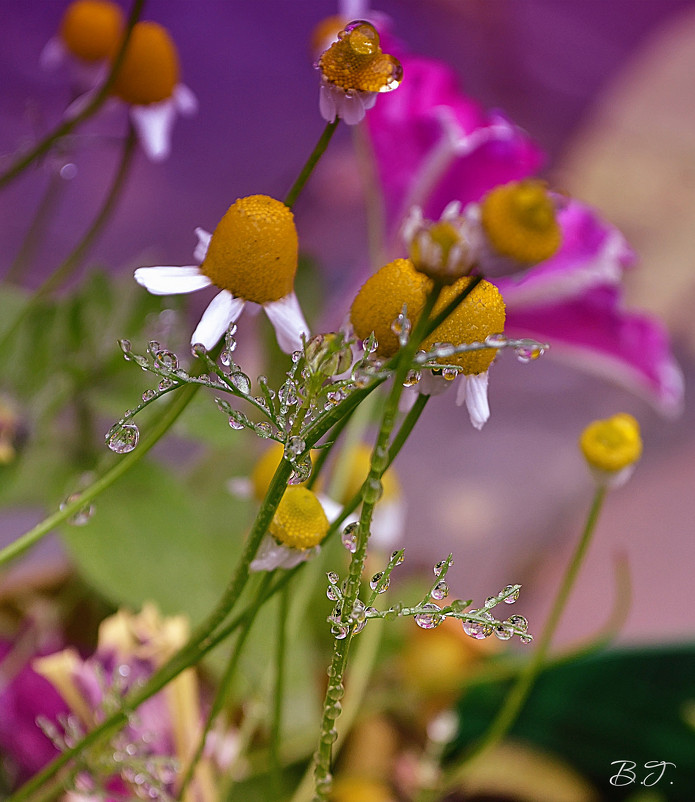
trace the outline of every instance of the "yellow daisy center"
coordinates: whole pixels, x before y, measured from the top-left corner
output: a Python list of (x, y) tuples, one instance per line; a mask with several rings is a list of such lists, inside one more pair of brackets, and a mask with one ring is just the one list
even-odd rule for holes
[[(424, 342), (422, 348), (429, 350), (438, 342), (460, 345), (465, 343), (482, 342), (490, 335), (503, 333), (506, 315), (504, 302), (497, 286), (482, 280), (455, 310)], [(497, 349), (486, 348), (479, 350), (466, 352), (442, 359), (442, 363), (457, 365), (465, 375), (480, 374), (487, 370), (496, 355)], [(451, 285), (443, 289), (433, 312), (434, 316), (456, 297), (473, 279), (469, 277), (463, 277)]]
[(298, 257), (298, 240), (292, 212), (281, 202), (264, 195), (256, 195), (239, 199), (230, 207), (215, 229), (205, 259), (199, 269), (219, 288), (227, 290), (237, 297), (260, 304), (276, 301), (292, 292)]
[(421, 311), (432, 282), (421, 273), (416, 271), (411, 261), (407, 259), (397, 259), (383, 267), (366, 281), (359, 291), (352, 305), (350, 315), (354, 330), (359, 339), (364, 339), (374, 332), (378, 343), (377, 354), (388, 358), (399, 350), (399, 340), (390, 327), (406, 303), (408, 318), (414, 323)]
[(325, 80), (345, 91), (385, 92), (393, 90), (400, 84), (403, 74), (402, 66), (396, 58), (382, 52), (379, 43), (379, 35), (373, 25), (362, 20), (350, 24), (338, 34), (338, 41), (334, 42), (320, 57), (318, 65)]
[[(339, 468), (346, 467), (346, 472), (343, 478), (343, 485), (341, 494), (336, 500), (341, 504), (347, 503), (361, 488), (370, 471), (371, 459), (371, 448), (363, 443), (358, 443), (347, 449), (341, 457)], [(395, 500), (401, 495), (400, 485), (394, 470), (389, 468), (383, 475), (381, 480), (382, 486), (382, 500)]]
[(543, 182), (535, 180), (524, 180), (497, 187), (486, 194), (481, 204), (482, 225), (494, 250), (523, 264), (536, 264), (549, 258), (559, 249), (561, 242), (561, 231), (556, 219), (555, 206)]
[(305, 550), (320, 544), (327, 532), (329, 523), (325, 513), (316, 495), (306, 488), (299, 486), (292, 486), (287, 488), (277, 509), (269, 530), (275, 539), (283, 544), (292, 548)]
[(70, 5), (65, 12), (60, 25), (60, 37), (71, 54), (83, 60), (92, 62), (107, 58), (119, 40), (123, 24), (123, 12), (118, 5), (107, 0), (78, 0)]
[(638, 422), (630, 414), (622, 413), (608, 419), (595, 421), (585, 428), (580, 438), (580, 447), (586, 460), (591, 466), (607, 472), (617, 472), (635, 463), (640, 458), (642, 451), (642, 443)]
[[(134, 26), (123, 61), (111, 90), (114, 95), (133, 105), (146, 105), (163, 101), (171, 97), (175, 87), (179, 82), (179, 64), (177, 50), (167, 30), (157, 23), (147, 21), (138, 23)], [(118, 47), (114, 45), (110, 57), (115, 58)]]

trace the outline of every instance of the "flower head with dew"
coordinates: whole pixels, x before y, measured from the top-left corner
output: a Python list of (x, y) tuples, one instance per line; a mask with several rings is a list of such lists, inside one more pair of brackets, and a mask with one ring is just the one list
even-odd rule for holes
[[(405, 304), (409, 319), (414, 322), (420, 314), (432, 282), (415, 268), (410, 260), (399, 259), (384, 266), (365, 282), (352, 304), (350, 316), (352, 325), (357, 336), (363, 339), (373, 332), (378, 342), (376, 354), (387, 357), (398, 351), (399, 342), (391, 327)], [(434, 349), (441, 344), (457, 346), (485, 341), (487, 337), (503, 333), (505, 322), (505, 305), (499, 290), (492, 284), (482, 280), (454, 311), (422, 344), (424, 350)], [(480, 430), (489, 418), (489, 407), (487, 397), (488, 369), (496, 354), (496, 348), (483, 348), (436, 359), (446, 367), (427, 378), (422, 378), (420, 391), (431, 394), (459, 376), (457, 404), (466, 404), (473, 426)], [(443, 289), (433, 311), (434, 316), (463, 291), (473, 278), (463, 277)]]
[(322, 117), (329, 123), (339, 118), (349, 125), (357, 124), (364, 118), (366, 111), (374, 106), (378, 94), (392, 91), (398, 87), (403, 77), (403, 72), (400, 62), (394, 57), (381, 51), (379, 33), (372, 24), (364, 20), (355, 20), (338, 33), (338, 38), (322, 54), (315, 65), (321, 74), (319, 104)]
[(620, 413), (607, 419), (594, 421), (585, 428), (580, 437), (579, 444), (583, 455), (598, 484), (612, 488), (621, 486), (630, 478), (641, 455), (643, 446), (638, 422), (630, 414)]
[(220, 291), (205, 311), (191, 338), (191, 344), (200, 343), (209, 350), (217, 343), (229, 326), (237, 320), (247, 302), (262, 305), (275, 329), (280, 347), (289, 354), (302, 347), (301, 335), (309, 332), (293, 289), (298, 257), (298, 240), (292, 212), (281, 202), (264, 195), (254, 195), (239, 199), (228, 209), (212, 235), (200, 228), (196, 229), (199, 242), (193, 255), (200, 261), (200, 266), (163, 266), (138, 268), (134, 275), (137, 282), (156, 295), (189, 293), (210, 286), (216, 286)]
[(96, 85), (105, 76), (105, 64), (121, 38), (124, 25), (124, 15), (120, 6), (110, 0), (75, 0), (65, 11), (61, 20), (58, 33), (49, 40), (41, 52), (40, 61), (42, 66), (47, 69), (54, 69), (64, 64), (68, 64), (74, 73), (74, 78), (81, 91), (89, 89)]
[[(71, 717), (65, 721), (71, 731), (64, 740), (66, 746), (71, 737), (87, 731), (122, 702), (122, 697), (132, 688), (141, 684), (188, 641), (188, 625), (184, 616), (162, 618), (154, 606), (147, 603), (138, 615), (122, 611), (104, 620), (100, 626), (96, 653), (84, 660), (75, 649), (71, 648), (34, 660), (34, 668), (56, 688), (71, 710)], [(202, 714), (197, 676), (193, 669), (187, 669), (172, 680), (167, 689), (146, 700), (138, 709), (138, 714), (101, 749), (90, 752), (84, 776), (78, 776), (78, 780), (91, 789), (108, 788), (124, 795), (150, 793), (150, 798), (170, 799), (175, 797), (178, 769), (186, 764), (196, 747), (202, 723)], [(210, 772), (214, 767), (209, 755), (205, 755), (199, 768), (200, 773)], [(44, 725), (59, 745), (61, 740), (58, 727), (49, 723)]]
[(329, 527), (329, 522), (323, 507), (317, 496), (310, 490), (302, 486), (289, 486), (285, 491), (276, 511), (267, 533), (262, 540), (256, 556), (250, 565), (250, 571), (270, 571), (279, 568), (290, 569), (309, 559), (317, 553)]
[[(128, 104), (131, 120), (146, 155), (153, 161), (160, 161), (167, 158), (171, 149), (171, 139), (174, 122), (178, 114), (189, 116), (197, 112), (197, 99), (191, 90), (180, 81), (180, 65), (176, 46), (167, 29), (155, 22), (143, 21), (135, 24), (119, 67), (110, 90), (112, 97)], [(97, 90), (93, 89), (73, 102), (65, 113), (75, 115), (88, 104)], [(113, 63), (119, 51), (122, 40), (120, 36), (113, 42), (107, 58)]]

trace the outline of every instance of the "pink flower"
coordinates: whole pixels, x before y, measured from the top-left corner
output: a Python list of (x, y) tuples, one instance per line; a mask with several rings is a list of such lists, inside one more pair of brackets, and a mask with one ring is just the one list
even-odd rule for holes
[[(569, 201), (558, 214), (564, 240), (558, 253), (515, 277), (495, 279), (508, 306), (505, 333), (512, 337), (530, 337), (550, 343), (553, 354), (559, 354), (583, 368), (619, 382), (645, 396), (665, 414), (679, 414), (683, 398), (683, 377), (670, 349), (664, 325), (648, 315), (625, 311), (621, 283), (624, 270), (634, 264), (635, 256), (620, 233), (579, 202)], [(405, 77), (397, 93), (384, 97), (366, 118), (384, 196), (389, 240), (393, 243), (400, 226), (414, 205), (420, 207), (426, 218), (437, 219), (448, 204), (459, 200), (463, 205), (476, 202), (492, 187), (529, 176), (539, 167), (543, 155), (524, 133), (499, 113), (487, 113), (459, 91), (455, 74), (447, 65), (432, 59), (399, 54)]]

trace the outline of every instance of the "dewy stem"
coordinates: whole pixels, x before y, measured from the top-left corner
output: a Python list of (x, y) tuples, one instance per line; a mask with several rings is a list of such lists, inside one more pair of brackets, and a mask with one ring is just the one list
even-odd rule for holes
[(524, 706), (535, 681), (543, 668), (554, 635), (592, 538), (606, 494), (606, 486), (599, 486), (596, 490), (582, 534), (570, 559), (542, 632), (537, 641), (537, 645), (533, 656), (522, 670), (500, 709), (487, 730), (475, 744), (464, 754), (451, 774), (445, 777), (436, 797), (455, 786), (466, 773), (471, 762), (500, 741), (511, 727)]
[[(441, 285), (435, 284), (427, 299), (409, 340), (399, 351), (391, 389), (386, 402), (377, 439), (371, 456), (370, 471), (364, 487), (361, 514), (358, 528), (356, 549), (351, 558), (343, 604), (343, 620), (348, 619), (359, 594), (362, 573), (365, 562), (373, 512), (380, 495), (381, 479), (388, 465), (388, 447), (398, 411), (399, 402), (403, 389), (403, 382), (412, 366), (413, 359), (426, 332), (430, 315), (441, 292)], [(324, 702), (320, 736), (315, 765), (315, 800), (326, 800), (331, 789), (332, 748), (337, 735), (334, 725), (340, 711), (336, 709), (336, 702), (342, 697), (344, 677), (350, 643), (353, 635), (353, 626), (350, 625), (346, 635), (341, 639), (336, 639), (332, 661), (328, 671), (328, 685)]]
[(22, 173), (24, 169), (45, 153), (49, 151), (53, 144), (68, 134), (82, 122), (92, 116), (103, 104), (107, 98), (124, 58), (126, 50), (134, 27), (141, 15), (146, 0), (134, 0), (126, 25), (123, 38), (106, 79), (89, 103), (78, 114), (65, 120), (50, 134), (38, 143), (26, 153), (18, 157), (0, 176), (0, 188), (8, 184)]
[(284, 200), (285, 205), (291, 208), (294, 204), (309, 178), (319, 160), (325, 151), (338, 125), (339, 117), (332, 122), (327, 124), (315, 147), (307, 160), (300, 173)]

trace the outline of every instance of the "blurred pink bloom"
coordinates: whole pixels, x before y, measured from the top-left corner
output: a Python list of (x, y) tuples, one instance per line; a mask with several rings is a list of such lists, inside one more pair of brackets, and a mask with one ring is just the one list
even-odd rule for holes
[[(636, 258), (619, 231), (577, 201), (569, 201), (559, 215), (564, 240), (558, 254), (516, 277), (496, 279), (507, 305), (506, 333), (511, 337), (528, 336), (550, 343), (553, 352), (565, 356), (581, 367), (621, 383), (647, 397), (665, 414), (678, 414), (683, 404), (683, 377), (671, 353), (664, 325), (650, 316), (624, 310), (621, 283), (624, 270), (632, 265)], [(399, 53), (392, 47), (403, 64), (404, 78), (398, 91), (386, 97), (366, 116), (384, 199), (389, 240), (393, 243), (400, 225), (413, 206), (420, 206), (426, 218), (436, 219), (452, 200), (465, 204), (477, 201), (492, 187), (529, 176), (541, 166), (542, 154), (523, 132), (497, 112), (487, 113), (460, 91), (454, 71), (440, 61)]]

